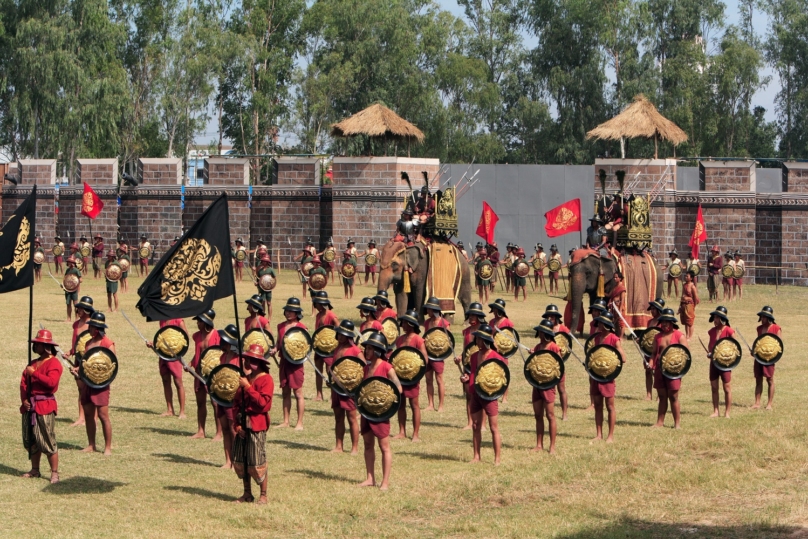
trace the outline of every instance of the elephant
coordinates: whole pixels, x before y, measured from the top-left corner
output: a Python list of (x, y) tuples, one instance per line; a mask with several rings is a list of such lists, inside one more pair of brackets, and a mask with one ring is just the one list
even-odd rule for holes
[[(398, 314), (402, 315), (408, 309), (415, 309), (419, 314), (419, 319), (423, 320), (422, 306), (425, 301), (429, 263), (429, 256), (426, 247), (420, 244), (409, 246), (400, 241), (391, 240), (382, 247), (380, 255), (380, 270), (377, 291), (387, 290), (392, 284), (395, 295), (395, 303)], [(471, 294), (472, 286), (469, 267), (461, 257), (461, 281), (458, 297), (464, 313), (471, 301)], [(403, 276), (405, 257), (408, 266), (413, 270), (409, 277), (411, 293), (405, 294)]]
[[(590, 304), (596, 299), (598, 279), (601, 268), (604, 275), (604, 283), (605, 295), (608, 299), (615, 286), (614, 275), (617, 269), (615, 260), (610, 257), (588, 256), (570, 267), (571, 306), (581, 305), (582, 300), (585, 293), (589, 294)], [(661, 295), (663, 271), (659, 263), (653, 262), (656, 269), (656, 295)], [(568, 326), (572, 332), (578, 327), (580, 313), (575, 309), (571, 309), (572, 313), (571, 318), (568, 322)], [(638, 261), (654, 260), (650, 258), (645, 258), (640, 255), (627, 255)], [(648, 302), (656, 299), (649, 293)], [(626, 258), (622, 258), (625, 272)], [(644, 304), (641, 311), (645, 311)], [(630, 304), (632, 298), (628, 298)]]

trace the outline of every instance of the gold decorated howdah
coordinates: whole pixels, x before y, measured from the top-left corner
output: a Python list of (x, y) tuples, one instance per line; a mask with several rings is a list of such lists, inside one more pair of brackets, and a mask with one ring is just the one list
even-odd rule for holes
[(167, 305), (180, 305), (187, 299), (199, 302), (204, 300), (209, 290), (215, 288), (222, 262), (222, 257), (217, 248), (210, 245), (205, 239), (187, 238), (178, 247), (171, 258), (165, 265), (162, 272), (161, 298)]
[(372, 380), (362, 387), (357, 398), (357, 405), (363, 408), (375, 416), (383, 416), (399, 401), (393, 388), (379, 380)]
[(434, 219), (427, 225), (427, 232), (447, 238), (458, 235), (458, 217), (456, 205), (456, 188), (451, 186), (442, 191), (435, 192), (435, 212)]
[(617, 235), (617, 245), (620, 247), (642, 249), (646, 248), (648, 249), (652, 248), (652, 230), (650, 216), (650, 196), (634, 195), (627, 200), (624, 205), (624, 209), (627, 214), (625, 221), (625, 226), (621, 227)]

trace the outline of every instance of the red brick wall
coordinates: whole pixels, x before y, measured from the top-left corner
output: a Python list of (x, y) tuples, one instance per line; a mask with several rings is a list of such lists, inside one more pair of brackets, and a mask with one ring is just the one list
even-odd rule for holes
[(320, 191), (317, 186), (305, 187), (288, 187), (280, 186), (272, 186), (272, 234), (269, 246), (274, 256), (273, 262), (276, 267), (289, 268), (296, 266), (292, 259), (300, 254), (306, 240), (310, 238), (316, 247), (319, 243), (320, 223)]
[[(50, 248), (53, 244), (56, 229), (54, 209), (54, 188), (45, 186), (37, 186), (36, 220), (34, 232), (41, 237), (43, 248)], [(8, 186), (2, 188), (2, 213), (7, 219), (30, 194), (30, 187)]]
[(595, 163), (595, 194), (598, 198), (602, 193), (599, 175), (602, 168), (606, 173), (606, 194), (612, 194), (620, 189), (615, 172), (621, 170), (626, 172), (623, 188), (627, 188), (636, 181), (633, 191), (635, 193), (649, 193), (657, 183), (664, 179), (663, 189), (675, 190), (676, 170), (676, 159), (659, 159), (655, 160), (643, 159), (598, 159)]
[(249, 159), (245, 158), (234, 158), (213, 157), (204, 159), (203, 177), (205, 185), (216, 186), (244, 186), (249, 185), (250, 176)]
[(143, 158), (138, 160), (137, 175), (138, 183), (148, 186), (160, 185), (163, 186), (178, 186), (182, 184), (183, 170), (182, 159), (178, 158)]
[[(271, 188), (267, 187), (253, 187), (252, 210), (250, 214), (250, 232), (249, 237), (244, 237), (245, 245), (248, 249), (255, 249), (257, 240), (262, 239), (269, 249), (272, 244), (273, 229), (272, 225), (273, 219), (273, 201), (271, 197)], [(274, 264), (275, 262), (275, 253), (269, 252)]]
[(784, 173), (787, 177), (787, 192), (792, 193), (808, 193), (808, 163), (785, 162), (787, 163), (783, 163)]
[(319, 185), (322, 171), (322, 161), (318, 159), (308, 158), (286, 157), (280, 157), (276, 159), (277, 167), (277, 185), (293, 185), (302, 186)]
[[(151, 263), (157, 262), (170, 246), (174, 238), (182, 234), (183, 216), (180, 206), (180, 187), (149, 188), (143, 185), (133, 189), (137, 191), (137, 207), (136, 212), (137, 230), (126, 230), (126, 238), (129, 244), (135, 248), (140, 244), (140, 235), (145, 234), (154, 249)], [(134, 214), (134, 207), (130, 212)]]
[(92, 244), (92, 236), (99, 234), (103, 237), (105, 246), (113, 246), (118, 233), (117, 216), (117, 189), (111, 186), (107, 187), (94, 187), (94, 191), (102, 200), (104, 208), (90, 224), (90, 219), (81, 214), (83, 190), (83, 186), (61, 187), (59, 194), (60, 208), (57, 230), (67, 246), (74, 240), (85, 234)]
[(87, 183), (94, 187), (97, 185), (118, 185), (118, 158), (110, 159), (78, 159), (76, 169), (76, 184)]
[[(756, 215), (756, 221), (755, 226), (756, 252), (758, 263), (763, 266), (780, 266), (782, 262), (782, 220), (783, 212), (780, 208), (768, 209), (758, 208)], [(777, 274), (777, 270), (756, 269), (755, 274), (757, 283), (766, 284), (774, 284)]]
[(700, 164), (700, 172), (703, 172), (704, 178), (704, 191), (755, 191), (755, 161), (702, 161)]
[(19, 162), (19, 185), (54, 185), (56, 177), (56, 159), (43, 159), (39, 160), (31, 159), (21, 159)]

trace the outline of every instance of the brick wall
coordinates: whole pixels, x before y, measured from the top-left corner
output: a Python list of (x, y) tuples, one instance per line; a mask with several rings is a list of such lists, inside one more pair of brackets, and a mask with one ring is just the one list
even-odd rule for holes
[(101, 199), (104, 205), (103, 209), (91, 223), (89, 218), (81, 214), (82, 205), (83, 187), (74, 186), (60, 188), (59, 193), (60, 210), (57, 229), (66, 245), (83, 235), (87, 237), (92, 244), (92, 236), (99, 234), (103, 237), (105, 246), (113, 246), (118, 232), (117, 191), (116, 187), (94, 187), (94, 191)]
[(785, 162), (783, 165), (783, 173), (786, 178), (785, 185), (783, 191), (791, 193), (808, 193), (808, 163), (802, 162)]
[(701, 161), (699, 165), (700, 169), (700, 174), (703, 174), (705, 191), (749, 191), (754, 192), (756, 189), (755, 161)]
[[(50, 248), (53, 244), (56, 233), (56, 223), (54, 209), (54, 189), (50, 187), (37, 186), (37, 192), (35, 233), (42, 239), (43, 248)], [(30, 194), (31, 190), (30, 186), (12, 186), (7, 185), (2, 188), (2, 214), (7, 219)]]
[(276, 159), (277, 167), (277, 185), (293, 185), (302, 186), (319, 185), (322, 172), (322, 163), (321, 159), (293, 157), (279, 157)]
[[(783, 213), (780, 208), (773, 209), (758, 209), (756, 213), (755, 231), (756, 247), (755, 247), (758, 263), (762, 266), (780, 266), (782, 262), (782, 219)], [(756, 282), (764, 284), (773, 284), (777, 275), (777, 270), (755, 269)]]
[(214, 185), (227, 186), (245, 186), (250, 184), (250, 164), (248, 158), (235, 158), (211, 157), (204, 160), (203, 179), (205, 185), (216, 186)]
[(19, 185), (54, 185), (56, 182), (56, 159), (21, 159), (19, 162)]
[(149, 186), (157, 185), (164, 186), (177, 186), (182, 184), (183, 170), (182, 158), (142, 158), (138, 160), (137, 175), (138, 183)]
[(289, 268), (294, 266), (293, 258), (300, 254), (305, 242), (309, 238), (317, 245), (319, 241), (320, 223), (320, 191), (317, 186), (305, 187), (279, 186), (272, 186), (272, 236), (268, 245), (274, 255), (273, 263), (278, 267)]
[(676, 169), (677, 165), (676, 159), (597, 159), (595, 163), (595, 194), (598, 198), (602, 193), (599, 176), (602, 169), (606, 172), (606, 180), (605, 184), (607, 194), (613, 194), (620, 189), (615, 172), (619, 170), (625, 171), (624, 188), (634, 184), (633, 193), (649, 193), (659, 181), (663, 181), (662, 188), (666, 190), (675, 190)]
[[(145, 234), (154, 249), (151, 263), (156, 262), (170, 246), (174, 238), (182, 234), (184, 222), (180, 204), (181, 191), (179, 187), (148, 187), (144, 185), (131, 189), (137, 193), (136, 219), (137, 230), (126, 230), (126, 239), (130, 246), (136, 249), (140, 242), (140, 236)], [(135, 209), (128, 210), (128, 215), (135, 214)]]
[(110, 159), (78, 159), (76, 169), (76, 184), (87, 183), (93, 187), (97, 185), (117, 185), (118, 181), (118, 158)]
[[(252, 210), (250, 213), (250, 230), (249, 237), (244, 237), (245, 245), (248, 249), (255, 249), (257, 239), (262, 239), (269, 249), (272, 245), (273, 227), (272, 228), (273, 218), (271, 188), (267, 187), (253, 187)], [(275, 262), (275, 253), (270, 251), (270, 256)]]

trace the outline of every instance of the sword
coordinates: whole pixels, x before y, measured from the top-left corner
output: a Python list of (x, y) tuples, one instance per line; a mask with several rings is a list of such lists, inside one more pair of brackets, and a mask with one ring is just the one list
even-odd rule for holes
[(66, 292), (66, 290), (62, 284), (54, 277), (50, 271), (48, 271), (48, 275), (53, 279), (62, 290)]
[(704, 348), (705, 352), (707, 352), (708, 357), (712, 357), (710, 356), (712, 355), (704, 344), (700, 336), (698, 336), (698, 339), (703, 348)]
[(749, 350), (751, 355), (754, 357), (754, 353), (751, 347), (743, 336), (738, 328), (735, 328), (735, 331), (741, 338), (746, 345)]
[(648, 367), (648, 357), (644, 350), (641, 347), (639, 343), (639, 338), (623, 316), (619, 309), (615, 308), (614, 310), (618, 315), (628, 329), (635, 345), (643, 360), (645, 366)]
[(496, 332), (501, 334), (505, 336), (510, 342), (516, 345), (522, 359), (526, 364), (526, 359), (522, 351), (522, 347), (527, 350), (530, 351), (526, 346), (521, 344), (511, 337), (508, 333), (504, 332), (497, 327), (492, 327)]

